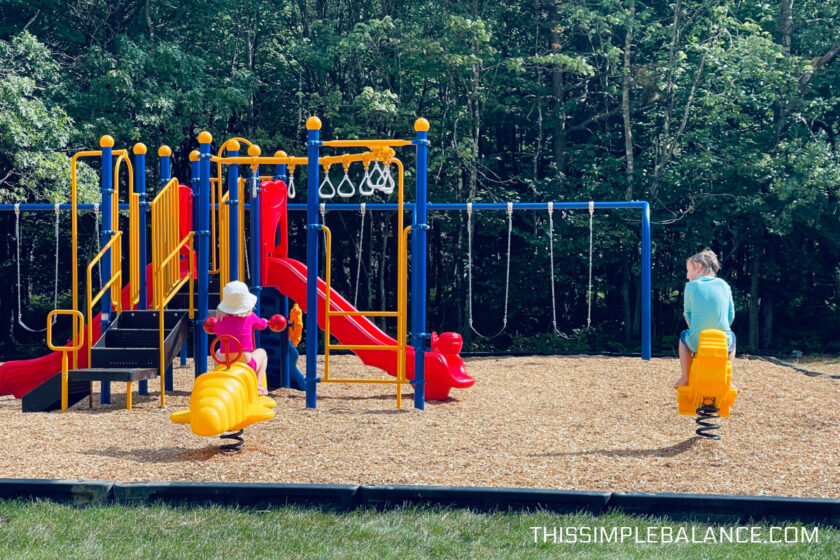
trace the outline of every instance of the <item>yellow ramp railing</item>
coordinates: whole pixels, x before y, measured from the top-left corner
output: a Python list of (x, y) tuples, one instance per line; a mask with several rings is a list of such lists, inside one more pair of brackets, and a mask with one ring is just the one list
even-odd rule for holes
[(168, 260), (164, 267), (164, 262), (175, 247), (179, 245), (179, 183), (177, 178), (172, 178), (158, 194), (150, 204), (152, 221), (152, 239), (153, 301), (153, 306), (158, 308), (164, 294), (181, 279), (180, 262), (176, 260)]
[[(87, 269), (87, 330), (88, 352), (88, 367), (92, 367), (92, 348), (95, 342), (93, 338), (93, 306), (110, 290), (111, 306), (118, 316), (122, 311), (121, 292), (120, 288), (122, 283), (122, 251), (121, 247), (122, 237), (122, 232), (117, 231), (112, 235), (111, 239), (89, 263)], [(103, 278), (103, 284), (100, 290), (95, 296), (92, 292), (94, 267), (110, 249), (111, 251), (111, 274), (107, 281)]]

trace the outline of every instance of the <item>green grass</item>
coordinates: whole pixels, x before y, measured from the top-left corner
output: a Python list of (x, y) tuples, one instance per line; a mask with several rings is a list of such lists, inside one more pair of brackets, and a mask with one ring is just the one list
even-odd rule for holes
[[(121, 506), (72, 507), (45, 502), (0, 501), (0, 555), (1, 559), (108, 558), (176, 559), (221, 558), (226, 560), (268, 558), (358, 558), (368, 560), (384, 558), (447, 558), (460, 559), (501, 558), (519, 559), (564, 557), (626, 559), (634, 558), (739, 559), (840, 558), (840, 530), (819, 527), (817, 544), (636, 544), (632, 537), (623, 543), (573, 544), (535, 542), (532, 527), (574, 527), (638, 527), (640, 536), (650, 527), (669, 525), (675, 530), (695, 528), (698, 540), (709, 525), (684, 523), (614, 514), (599, 516), (517, 512), (482, 514), (465, 510), (401, 509), (387, 511), (359, 510), (349, 513), (334, 513), (302, 508), (285, 508), (262, 511), (221, 507)], [(770, 527), (762, 525), (765, 538)]]

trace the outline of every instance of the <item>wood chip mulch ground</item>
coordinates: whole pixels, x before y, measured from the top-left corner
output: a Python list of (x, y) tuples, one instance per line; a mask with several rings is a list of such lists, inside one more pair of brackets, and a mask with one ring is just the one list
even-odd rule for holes
[[(124, 384), (112, 384), (113, 404), (87, 409), (87, 399), (64, 413), (21, 413), (20, 400), (0, 396), (0, 424), (4, 435), (0, 463), (0, 477), (91, 479), (123, 481), (224, 481), (520, 487), (589, 490), (712, 493), (840, 498), (840, 380), (810, 376), (760, 360), (736, 359), (734, 381), (742, 389), (729, 418), (721, 419), (720, 442), (695, 437), (694, 417), (677, 415), (673, 385), (679, 374), (678, 360), (599, 357), (534, 357), (467, 358), (467, 371), (478, 380), (473, 388), (453, 392), (449, 402), (429, 402), (424, 412), (413, 410), (410, 388), (401, 412), (395, 409), (394, 385), (321, 384), (316, 411), (305, 409), (304, 394), (291, 390), (271, 391), (278, 402), (275, 419), (245, 429), (245, 446), (236, 454), (219, 452), (219, 439), (194, 436), (187, 426), (170, 423), (169, 413), (188, 406), (192, 368), (176, 368), (174, 392), (168, 394), (166, 407), (161, 410), (154, 382), (150, 396), (134, 397), (134, 411), (125, 411)], [(332, 357), (333, 375), (383, 377), (381, 372), (365, 367), (353, 356)], [(838, 362), (808, 363), (807, 368), (840, 374)]]

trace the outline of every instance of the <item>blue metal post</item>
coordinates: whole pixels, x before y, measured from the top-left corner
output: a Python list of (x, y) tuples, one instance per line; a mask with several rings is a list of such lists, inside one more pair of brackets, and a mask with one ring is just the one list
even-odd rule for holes
[[(251, 291), (257, 298), (255, 309), (257, 316), (261, 315), (261, 293), (262, 287), (260, 281), (260, 207), (260, 194), (261, 190), (259, 176), (259, 166), (255, 164), (250, 166), (249, 186), (250, 190), (250, 222), (251, 244)], [(248, 147), (248, 156), (257, 157), (261, 154), (260, 148), (254, 144)], [(254, 331), (254, 347), (260, 347), (260, 331)]]
[(641, 288), (642, 292), (642, 323), (641, 327), (642, 335), (642, 347), (641, 351), (643, 360), (649, 361), (652, 355), (651, 340), (651, 322), (652, 318), (651, 287), (651, 248), (650, 215), (650, 205), (645, 201), (642, 211), (642, 259), (641, 266), (642, 284)]
[(307, 152), (308, 156), (307, 181), (307, 282), (306, 351), (307, 355), (305, 380), (306, 386), (306, 408), (315, 408), (317, 400), (316, 387), (318, 331), (317, 317), (318, 309), (318, 295), (317, 288), (318, 276), (319, 232), (320, 228), (318, 200), (319, 178), (319, 149), (321, 142), (319, 138), (321, 125), (321, 120), (313, 116), (308, 119), (306, 125), (308, 131)]
[[(112, 209), (113, 179), (113, 152), (114, 140), (109, 134), (100, 138), (101, 154), (101, 175), (102, 219), (100, 236), (101, 246), (105, 246), (110, 240), (115, 231), (112, 230), (113, 211), (119, 212), (119, 209)], [(111, 302), (110, 293), (103, 296), (101, 300), (101, 331), (103, 336), (108, 328), (110, 322)], [(101, 260), (100, 265), (106, 283), (113, 275), (111, 257), (112, 251), (108, 250)], [(110, 383), (104, 380), (101, 384), (101, 396), (100, 400), (102, 404), (110, 404)], [(92, 345), (96, 341), (88, 341)], [(92, 368), (92, 363), (87, 365)]]
[[(197, 218), (198, 222), (196, 234), (198, 238), (198, 289), (197, 324), (201, 326), (208, 317), (210, 234), (209, 228), (210, 216), (210, 145), (213, 139), (209, 132), (205, 131), (198, 135), (200, 147), (199, 176), (200, 176)], [(207, 371), (208, 337), (204, 329), (198, 327), (194, 329), (196, 334), (195, 347), (195, 373), (196, 377)]]
[[(282, 388), (287, 388), (291, 387), (290, 374), (289, 332), (287, 328), (280, 333), (280, 340), (281, 384)], [(285, 184), (287, 181), (287, 165), (283, 164), (278, 164), (275, 168), (274, 180), (282, 180)], [(289, 297), (281, 294), (282, 307), (283, 315), (287, 320), (289, 316)], [(275, 157), (286, 157), (285, 152), (280, 152), (275, 153)], [(289, 235), (287, 231), (281, 235)], [(286, 203), (288, 206), (288, 196)]]
[[(190, 184), (192, 192), (192, 230), (194, 234), (194, 252), (198, 249), (197, 245), (199, 237), (197, 236), (198, 224), (198, 213), (199, 207), (198, 200), (199, 194), (200, 172), (199, 167), (200, 155), (198, 150), (194, 150), (189, 153), (190, 167)], [(197, 356), (195, 349), (197, 344), (198, 330), (203, 330), (203, 326), (199, 323), (197, 319), (193, 319), (193, 325), (194, 333), (192, 351), (193, 349), (193, 357)], [(198, 272), (196, 269), (196, 276), (190, 281), (197, 285), (198, 280), (197, 276)], [(195, 256), (190, 257), (195, 259)]]
[[(240, 280), (239, 275), (239, 216), (238, 212), (239, 198), (239, 189), (238, 185), (239, 177), (239, 165), (228, 165), (228, 190), (229, 196), (227, 204), (229, 205), (229, 230), (228, 234), (229, 244), (229, 281)], [(240, 144), (237, 140), (232, 140), (227, 143), (226, 152), (226, 157), (238, 157)]]
[[(146, 310), (148, 306), (147, 297), (147, 267), (148, 263), (147, 246), (147, 234), (146, 230), (147, 222), (146, 210), (147, 204), (145, 173), (145, 163), (147, 148), (144, 144), (138, 143), (133, 147), (134, 159), (134, 188), (139, 200), (138, 232), (139, 236), (139, 288), (139, 296), (138, 309)], [(148, 395), (148, 380), (141, 380), (138, 384), (138, 395)]]
[(427, 226), (427, 177), (428, 135), (429, 124), (427, 120), (420, 118), (415, 123), (416, 138), (414, 142), (417, 154), (416, 171), (416, 202), (414, 210), (414, 222), (412, 226), (412, 342), (415, 354), (414, 384), (415, 396), (414, 402), (415, 408), (423, 410), (425, 406), (425, 373), (424, 368), (426, 332), (426, 234)]

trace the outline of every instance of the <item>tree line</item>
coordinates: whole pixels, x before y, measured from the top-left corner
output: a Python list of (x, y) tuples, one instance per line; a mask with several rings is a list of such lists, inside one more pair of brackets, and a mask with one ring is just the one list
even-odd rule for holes
[[(0, 202), (66, 201), (69, 197), (69, 154), (96, 147), (101, 134), (112, 134), (119, 146), (168, 144), (173, 150), (173, 175), (188, 178), (188, 155), (200, 130), (209, 130), (217, 140), (242, 135), (269, 152), (305, 153), (305, 120), (312, 114), (322, 118), (324, 138), (410, 137), (417, 116), (430, 120), (429, 199), (436, 202), (649, 200), (652, 210), (654, 351), (672, 353), (681, 324), (685, 258), (708, 246), (718, 254), (735, 296), (739, 349), (753, 351), (837, 351), (840, 227), (837, 217), (840, 117), (840, 0), (760, 3), (719, 0), (678, 0), (644, 3), (633, 0), (535, 0), (515, 3), (370, 0), (240, 0), (199, 2), (78, 0), (30, 2), (0, 2)], [(571, 350), (638, 351), (640, 302), (639, 215), (615, 211), (595, 213), (590, 260), (588, 212), (555, 212), (553, 243), (546, 212), (524, 212), (513, 215), (508, 289), (506, 213), (474, 213), (470, 277), (466, 214), (435, 212), (430, 218), (429, 329), (462, 331), (470, 349), (538, 351)], [(395, 217), (371, 212), (365, 218), (359, 288), (360, 307), (394, 306)], [(52, 304), (52, 215), (23, 216), (22, 308), (36, 327)], [(336, 279), (339, 289), (354, 295), (361, 215), (328, 212), (327, 221), (336, 225)], [(9, 358), (16, 344), (43, 342), (17, 325), (16, 282), (0, 285), (0, 340)], [(1, 212), (0, 266), (5, 279), (16, 276), (14, 216)], [(82, 199), (97, 201), (96, 170), (81, 169)], [(291, 231), (293, 246), (303, 249), (303, 234), (297, 225)], [(67, 298), (70, 277), (62, 266), (62, 298)], [(494, 339), (477, 336), (498, 331), (507, 318), (507, 329)], [(93, 237), (87, 237), (87, 256), (96, 249)], [(298, 169), (295, 184), (303, 188), (305, 175)], [(402, 155), (411, 174), (413, 157)]]

